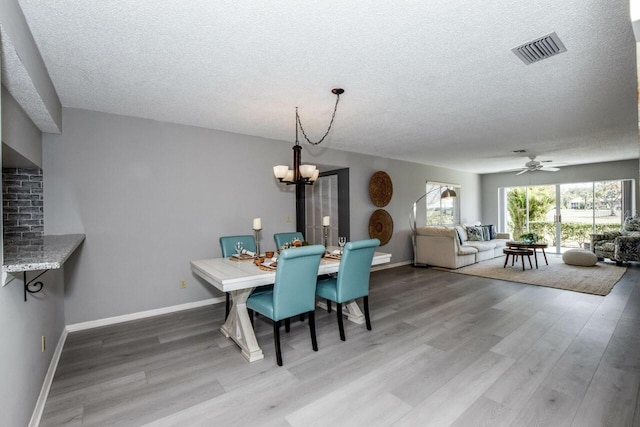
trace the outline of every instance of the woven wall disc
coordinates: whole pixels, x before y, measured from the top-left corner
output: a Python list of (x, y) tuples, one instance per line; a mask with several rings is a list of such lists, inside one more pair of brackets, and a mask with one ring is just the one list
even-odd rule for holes
[(383, 207), (389, 204), (393, 194), (393, 185), (390, 177), (385, 171), (378, 171), (373, 174), (370, 180), (369, 187), (369, 192), (371, 200), (376, 207)]
[(370, 238), (376, 238), (380, 240), (381, 246), (387, 244), (393, 233), (393, 219), (387, 211), (383, 209), (379, 209), (374, 211), (369, 220), (369, 234)]

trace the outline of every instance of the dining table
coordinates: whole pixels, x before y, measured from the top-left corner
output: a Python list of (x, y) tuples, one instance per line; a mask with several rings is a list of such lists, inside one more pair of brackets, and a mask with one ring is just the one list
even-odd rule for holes
[[(216, 258), (190, 261), (192, 272), (202, 278), (209, 284), (221, 291), (230, 293), (232, 297), (232, 307), (226, 320), (220, 329), (224, 336), (231, 339), (240, 347), (242, 354), (250, 363), (264, 358), (262, 350), (258, 344), (246, 305), (247, 299), (256, 287), (274, 284), (276, 272), (255, 264), (252, 259), (245, 260), (230, 258)], [(325, 255), (321, 260), (318, 271), (318, 276), (333, 274), (339, 271), (340, 260)], [(360, 324), (365, 322), (364, 315), (356, 301), (352, 301), (345, 305), (343, 313), (350, 321)], [(372, 261), (372, 266), (389, 263), (391, 259), (390, 253), (375, 252)], [(324, 301), (319, 301), (318, 307), (326, 308)]]

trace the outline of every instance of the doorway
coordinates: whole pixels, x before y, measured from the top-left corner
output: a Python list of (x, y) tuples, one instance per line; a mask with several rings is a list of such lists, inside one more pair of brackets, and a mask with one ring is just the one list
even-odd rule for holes
[(324, 230), (322, 224), (322, 217), (330, 216), (330, 225), (328, 235), (328, 246), (338, 246), (338, 236), (344, 236), (350, 241), (349, 182), (349, 169), (345, 168), (321, 173), (314, 185), (305, 187), (305, 224), (303, 233), (307, 241), (311, 244), (324, 244)]

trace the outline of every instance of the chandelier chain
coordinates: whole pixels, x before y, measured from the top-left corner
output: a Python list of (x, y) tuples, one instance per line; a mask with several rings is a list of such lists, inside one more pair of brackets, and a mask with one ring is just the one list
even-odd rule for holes
[[(308, 137), (302, 125), (298, 111), (296, 106), (296, 118), (297, 124), (300, 128), (305, 139), (309, 144), (314, 145), (318, 145), (323, 142), (329, 133), (332, 127), (335, 117), (340, 97), (339, 93), (336, 94), (337, 97), (333, 113), (327, 130), (320, 140), (316, 142), (311, 141)], [(297, 140), (297, 130), (296, 132), (296, 142)]]

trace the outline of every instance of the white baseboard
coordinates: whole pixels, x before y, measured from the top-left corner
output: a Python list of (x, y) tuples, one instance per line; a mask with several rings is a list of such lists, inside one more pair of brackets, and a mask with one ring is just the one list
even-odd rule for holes
[(98, 327), (111, 325), (128, 321), (141, 319), (174, 312), (191, 309), (223, 302), (225, 301), (226, 297), (218, 297), (194, 302), (171, 306), (145, 311), (107, 318), (73, 324), (67, 325), (65, 330), (68, 332), (74, 332)]
[(371, 271), (375, 271), (384, 270), (388, 269), (412, 264), (413, 262), (410, 260), (406, 261), (404, 261), (396, 263), (383, 264), (375, 266), (372, 267)]
[(68, 334), (66, 328), (62, 332), (60, 338), (52, 356), (47, 373), (46, 373), (41, 390), (28, 425), (30, 427), (37, 427), (39, 425), (47, 399), (61, 355)]
[[(73, 332), (130, 321), (190, 309), (218, 303), (225, 301), (225, 297), (218, 297), (205, 300), (188, 303), (140, 312), (133, 313), (125, 315), (72, 324), (66, 326), (66, 333)], [(377, 271), (412, 264), (411, 260), (401, 262), (379, 265), (372, 267), (372, 271)]]

